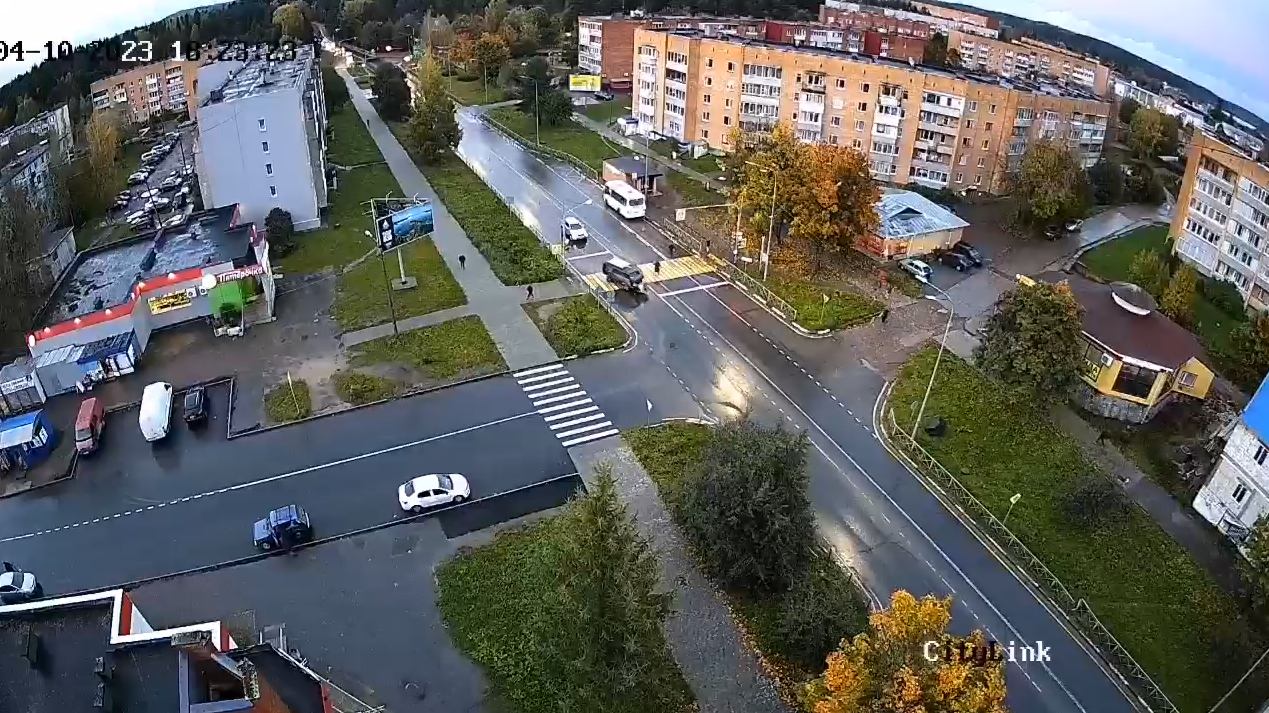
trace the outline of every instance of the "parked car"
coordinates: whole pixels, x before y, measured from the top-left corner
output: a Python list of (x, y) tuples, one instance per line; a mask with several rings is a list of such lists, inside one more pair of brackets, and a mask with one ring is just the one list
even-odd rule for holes
[(401, 485), (398, 490), (399, 503), (403, 510), (419, 513), (428, 508), (449, 504), (458, 504), (470, 497), (470, 484), (461, 474), (434, 474), (419, 476)]
[(579, 219), (573, 216), (568, 216), (562, 221), (561, 228), (561, 238), (572, 244), (579, 246), (585, 246), (588, 240), (588, 234), (586, 229)]
[(150, 213), (144, 210), (139, 210), (130, 214), (126, 217), (125, 221), (131, 228), (136, 229), (149, 224), (151, 222)]
[(195, 175), (195, 168), (192, 164), (182, 167), (182, 174), (187, 177)]
[(159, 185), (159, 190), (167, 192), (170, 191), (174, 191), (180, 188), (182, 184), (182, 178), (174, 175), (163, 180)]
[(206, 397), (204, 386), (196, 386), (191, 388), (185, 393), (183, 407), (183, 418), (186, 423), (191, 426), (205, 422), (207, 418)]
[(636, 292), (643, 292), (644, 275), (639, 268), (620, 258), (614, 258), (604, 262), (601, 268), (602, 273), (608, 281), (620, 289)]
[(134, 185), (143, 183), (149, 178), (149, 173), (145, 171), (138, 171), (130, 174), (127, 180), (128, 185)]
[(970, 244), (963, 241), (959, 241), (950, 248), (950, 251), (961, 254), (972, 262), (974, 266), (981, 267), (984, 263), (983, 255), (974, 247)]
[(100, 439), (105, 426), (104, 408), (100, 400), (95, 397), (90, 397), (81, 402), (75, 424), (75, 448), (79, 454), (84, 455), (94, 452), (100, 445)]
[(155, 198), (159, 196), (161, 191), (156, 188), (150, 189), (144, 191), (138, 195), (138, 198), (147, 200)]
[(178, 228), (182, 227), (188, 223), (188, 216), (184, 213), (179, 213), (168, 218), (161, 223), (162, 227), (169, 229)]
[(965, 272), (973, 267), (973, 262), (966, 256), (960, 253), (948, 250), (939, 254), (938, 259), (941, 264), (951, 267), (959, 272)]
[(116, 200), (130, 200), (133, 196), (131, 190), (127, 189), (123, 189), (116, 197)]
[(1077, 219), (1066, 223), (1065, 228), (1066, 232), (1073, 233), (1081, 231), (1084, 223), (1083, 219)]
[(186, 206), (188, 199), (188, 193), (184, 190), (175, 194), (172, 198), (172, 203), (171, 205), (173, 209), (180, 209)]
[(124, 210), (130, 205), (130, 198), (121, 197), (117, 197), (111, 205), (111, 210)]
[(603, 91), (597, 91), (599, 92), (594, 92), (593, 96), (596, 100), (601, 101), (611, 101), (615, 99), (615, 95), (609, 92)]
[(267, 517), (253, 523), (253, 545), (264, 550), (271, 550), (277, 548), (286, 548), (312, 540), (313, 532), (308, 514), (300, 506), (293, 504), (269, 512)]
[(932, 276), (933, 270), (928, 264), (921, 260), (913, 258), (906, 258), (899, 261), (900, 268), (911, 275), (920, 282), (928, 282)]
[(168, 209), (171, 204), (171, 199), (164, 197), (156, 197), (146, 202), (145, 206), (146, 210), (154, 211)]
[(1044, 236), (1050, 240), (1055, 240), (1060, 239), (1063, 235), (1063, 226), (1057, 225), (1049, 225), (1044, 230)]
[(139, 416), (139, 425), (145, 439), (151, 443), (165, 438), (169, 434), (172, 405), (173, 386), (169, 383), (163, 382), (154, 382), (144, 388), (142, 398)]
[(0, 603), (8, 605), (22, 603), (41, 597), (43, 593), (42, 585), (38, 582), (34, 574), (21, 571), (8, 562), (3, 562), (3, 570), (0, 574)]

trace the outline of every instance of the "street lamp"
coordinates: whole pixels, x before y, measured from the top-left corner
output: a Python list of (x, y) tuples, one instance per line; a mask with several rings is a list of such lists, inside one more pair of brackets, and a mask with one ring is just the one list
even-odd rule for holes
[[(769, 226), (767, 235), (760, 247), (760, 258), (763, 268), (762, 277), (765, 283), (769, 275), (770, 252), (773, 235), (775, 215), (775, 207), (778, 178), (775, 168), (761, 165), (747, 160), (746, 164), (771, 173), (773, 183), (772, 190), (771, 209), (769, 217)], [(738, 217), (738, 229), (739, 227), (739, 215)]]
[[(534, 94), (535, 124), (536, 144), (541, 146), (540, 133), (540, 108), (538, 90), (538, 80), (534, 77), (533, 82)], [(522, 62), (521, 67), (527, 69), (528, 62)]]
[[(911, 434), (913, 440), (915, 443), (917, 431), (924, 413), (934, 383), (944, 350), (954, 315), (953, 302), (946, 292), (931, 283), (926, 282), (926, 284), (938, 292), (946, 299), (949, 315), (937, 354), (935, 363), (923, 398), (914, 423)], [(940, 298), (926, 294), (923, 298), (938, 302)]]

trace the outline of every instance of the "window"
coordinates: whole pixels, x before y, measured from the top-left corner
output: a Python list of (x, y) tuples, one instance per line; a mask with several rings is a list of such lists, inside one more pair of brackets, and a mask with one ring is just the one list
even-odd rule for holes
[(713, 59), (711, 58), (707, 58), (706, 63), (707, 68), (712, 68), (713, 66)]
[(971, 141), (970, 137), (963, 137), (961, 146), (964, 147), (970, 147), (971, 143)]
[(270, 162), (265, 164), (266, 175), (273, 175), (273, 166)]
[(980, 168), (985, 167), (985, 158), (980, 156), (977, 160), (977, 164), (976, 165)]
[(993, 115), (997, 113), (997, 105), (993, 103), (994, 104), (991, 104), (989, 109), (989, 113)]
[(712, 77), (706, 77), (705, 80), (705, 85), (708, 86), (712, 86)]
[(968, 111), (973, 112), (977, 112), (978, 108), (978, 101), (968, 101)]
[(963, 183), (963, 174), (961, 173), (956, 173), (955, 176), (955, 182), (958, 183)]
[(702, 139), (707, 140), (708, 140), (709, 136), (709, 131), (705, 129), (701, 129), (701, 135)]
[(993, 130), (994, 126), (994, 122), (986, 122), (985, 125), (985, 130), (989, 132)]
[(990, 141), (988, 139), (984, 139), (982, 142), (981, 147), (982, 150), (988, 150)]
[(968, 159), (968, 155), (963, 155), (959, 157), (958, 164), (962, 166), (967, 165)]
[(829, 137), (829, 145), (838, 145), (838, 135), (832, 133)]
[(263, 153), (269, 153), (269, 144), (267, 141), (263, 141), (265, 142), (262, 142), (262, 149)]
[(1250, 491), (1242, 482), (1238, 483), (1233, 492), (1232, 497), (1235, 502), (1240, 504), (1244, 502)]
[(832, 116), (830, 122), (833, 127), (840, 127), (842, 122), (841, 121), (841, 117), (837, 116)]
[(276, 197), (277, 195), (277, 191), (276, 186), (270, 186), (269, 188), (271, 197)]
[(835, 85), (837, 89), (846, 89), (846, 79), (838, 78)]
[(724, 115), (723, 120), (724, 127), (725, 126), (730, 126), (732, 122), (731, 121), (731, 117), (727, 115)]
[(733, 100), (730, 98), (725, 98), (724, 106), (728, 109), (732, 108), (733, 104)]
[(856, 109), (860, 112), (868, 112), (868, 106), (867, 102), (859, 102)]
[(704, 104), (710, 104), (711, 102), (711, 95), (709, 94), (704, 94), (703, 96), (703, 100), (702, 100)]
[(964, 119), (965, 128), (968, 130), (973, 130), (975, 125), (974, 119)]
[(856, 137), (852, 142), (853, 148), (858, 149), (862, 148), (862, 141)]
[(855, 131), (864, 131), (866, 128), (865, 122), (861, 120), (857, 120), (855, 123)]
[(974, 185), (977, 186), (981, 185), (982, 181), (982, 177), (981, 174), (975, 176)]
[(264, 118), (260, 118), (256, 121), (258, 121), (259, 131), (266, 131), (266, 121)]
[(1117, 392), (1138, 398), (1147, 398), (1153, 389), (1157, 374), (1151, 370), (1129, 364), (1123, 364), (1112, 388)]
[(729, 61), (727, 64), (727, 71), (730, 72), (734, 72), (735, 68), (735, 63)]
[(870, 84), (864, 81), (861, 85), (861, 92), (867, 94), (871, 92)]
[(706, 111), (702, 113), (702, 120), (705, 121), (709, 121), (710, 119), (710, 112)]
[(1269, 451), (1264, 444), (1258, 444), (1256, 451), (1253, 457), (1257, 464), (1264, 465), (1268, 456), (1269, 458)]

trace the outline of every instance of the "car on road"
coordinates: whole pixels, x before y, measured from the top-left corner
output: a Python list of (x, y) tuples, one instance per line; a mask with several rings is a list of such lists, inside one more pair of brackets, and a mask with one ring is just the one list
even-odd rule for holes
[(906, 258), (899, 261), (900, 268), (911, 275), (916, 279), (922, 282), (928, 282), (932, 276), (933, 270), (928, 264), (921, 260), (913, 258)]
[(950, 248), (950, 251), (962, 255), (970, 261), (974, 266), (979, 267), (983, 266), (984, 260), (980, 251), (970, 244), (963, 241), (959, 241)]
[(604, 262), (601, 268), (602, 273), (610, 283), (620, 289), (635, 292), (643, 292), (644, 275), (639, 268), (620, 258), (614, 258)]
[(144, 191), (138, 195), (138, 198), (147, 200), (155, 198), (160, 195), (160, 190), (156, 188), (150, 189)]
[(419, 476), (401, 485), (397, 491), (401, 509), (419, 514), (428, 508), (450, 504), (458, 504), (469, 498), (471, 493), (468, 481), (461, 474), (454, 473), (450, 474), (434, 474)]
[(951, 267), (959, 272), (964, 272), (973, 268), (973, 263), (968, 257), (960, 253), (948, 250), (939, 254), (938, 259), (940, 263), (946, 266)]
[(188, 223), (188, 216), (184, 213), (180, 213), (170, 217), (162, 222), (162, 227), (170, 229), (182, 227)]
[(148, 179), (150, 174), (146, 171), (143, 170), (132, 173), (127, 180), (128, 185), (134, 185), (143, 183)]
[(183, 419), (189, 426), (195, 426), (206, 422), (207, 416), (206, 395), (204, 387), (196, 386), (189, 389), (185, 394), (183, 402)]
[(164, 197), (158, 197), (148, 200), (145, 204), (145, 209), (148, 211), (164, 210), (171, 206), (171, 199)]
[(596, 100), (605, 102), (615, 100), (615, 95), (609, 92), (603, 91), (594, 92), (593, 96)]
[(138, 210), (128, 215), (124, 220), (131, 228), (136, 229), (148, 225), (151, 221), (150, 212), (143, 210)]
[(1070, 233), (1081, 232), (1084, 222), (1082, 219), (1076, 219), (1065, 224), (1065, 228), (1066, 232)]
[(20, 571), (8, 562), (3, 562), (3, 572), (0, 572), (0, 603), (7, 605), (12, 604), (18, 604), (38, 598), (43, 595), (42, 585), (38, 582), (34, 574)]
[(579, 246), (585, 246), (588, 240), (588, 234), (585, 227), (577, 217), (569, 216), (562, 221), (561, 228), (561, 238), (572, 244)]
[(270, 511), (267, 516), (253, 523), (253, 545), (260, 549), (269, 550), (277, 548), (287, 548), (313, 540), (313, 531), (309, 517), (306, 511), (298, 505), (293, 504)]

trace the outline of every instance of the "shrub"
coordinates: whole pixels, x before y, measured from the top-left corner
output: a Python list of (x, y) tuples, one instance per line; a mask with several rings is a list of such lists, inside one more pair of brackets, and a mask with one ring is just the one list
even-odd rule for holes
[(312, 414), (312, 406), (311, 395), (307, 382), (301, 379), (296, 379), (289, 382), (282, 383), (274, 387), (266, 393), (264, 399), (265, 411), (268, 419), (274, 423), (283, 423), (306, 418)]
[(275, 207), (269, 211), (265, 219), (265, 227), (271, 252), (274, 257), (283, 257), (293, 252), (296, 247), (295, 233), (292, 216), (288, 211)]
[(397, 392), (399, 384), (394, 380), (384, 377), (352, 371), (339, 371), (332, 377), (337, 393), (343, 401), (356, 405), (361, 405), (384, 400), (393, 397)]
[(774, 633), (778, 641), (770, 642), (771, 652), (784, 658), (805, 671), (814, 672), (821, 670), (828, 655), (840, 645), (841, 641), (862, 632), (867, 625), (868, 608), (858, 588), (827, 551), (817, 550), (805, 574), (795, 580), (792, 587), (781, 598)]
[(1243, 299), (1236, 286), (1232, 282), (1212, 276), (1204, 278), (1201, 284), (1201, 292), (1208, 302), (1229, 315), (1236, 317), (1242, 317), (1245, 313)]
[(1070, 523), (1078, 526), (1089, 527), (1122, 522), (1127, 519), (1132, 506), (1124, 495), (1115, 485), (1100, 474), (1083, 478), (1066, 496), (1063, 512)]

